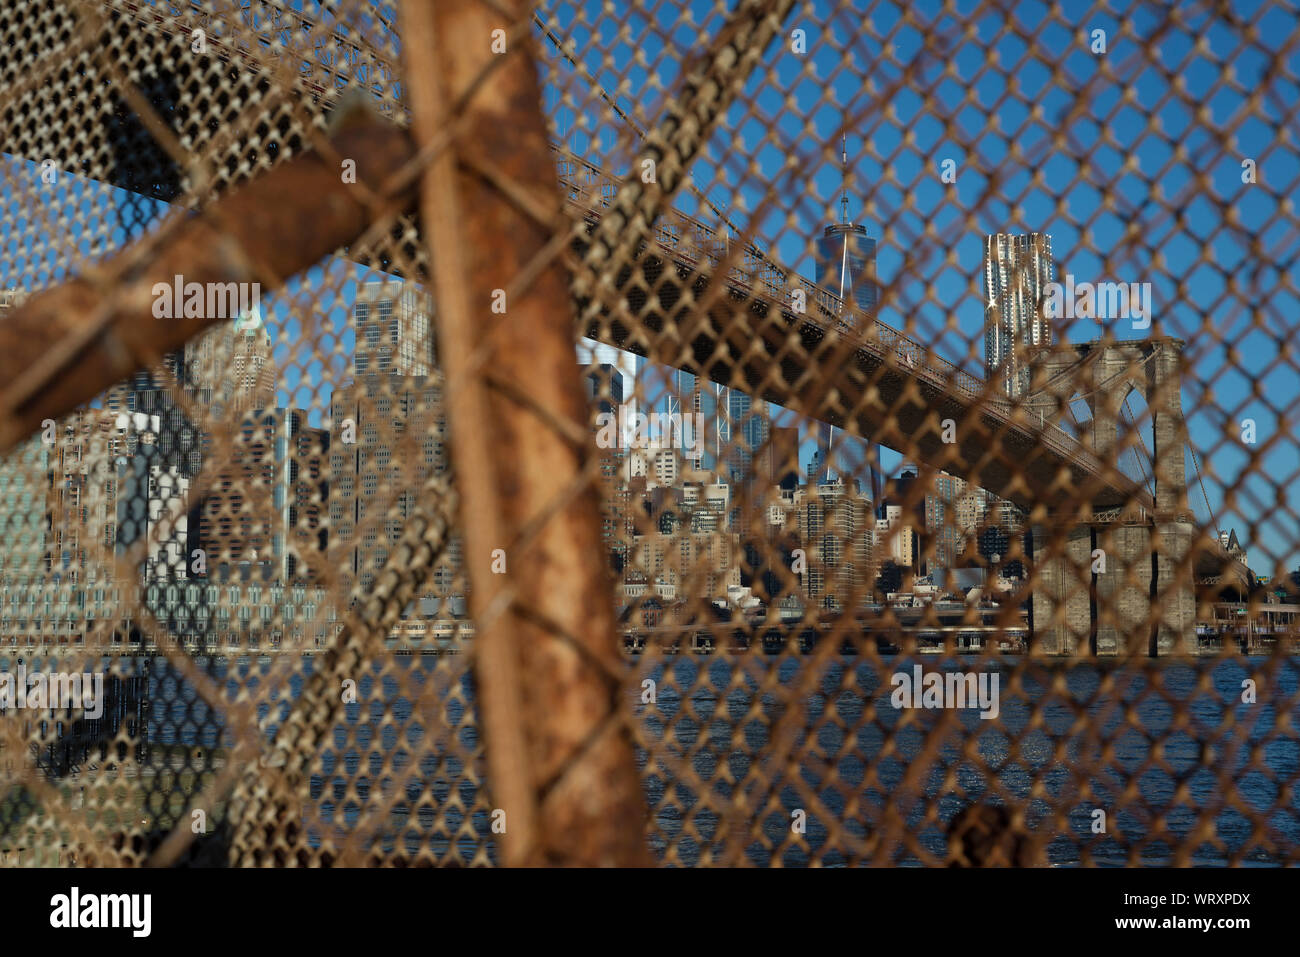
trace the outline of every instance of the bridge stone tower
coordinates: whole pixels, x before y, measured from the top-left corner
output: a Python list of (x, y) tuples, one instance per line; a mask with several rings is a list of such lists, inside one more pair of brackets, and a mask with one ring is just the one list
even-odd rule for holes
[(1037, 575), (1032, 598), (1033, 649), (1042, 654), (1113, 654), (1131, 651), (1156, 655), (1191, 649), (1196, 609), (1191, 549), (1197, 532), (1188, 507), (1185, 467), (1186, 427), (1181, 405), (1182, 341), (1171, 337), (1124, 342), (1095, 342), (1055, 347), (1036, 356), (1033, 383), (1027, 404), (1034, 418), (1050, 423), (1068, 419), (1068, 402), (1085, 401), (1093, 416), (1080, 437), (1106, 471), (1117, 468), (1120, 454), (1130, 447), (1142, 454), (1139, 436), (1143, 421), (1120, 430), (1122, 406), (1132, 391), (1144, 399), (1151, 418), (1154, 510), (1105, 490), (1067, 510), (1052, 511), (1030, 530), (1032, 556)]

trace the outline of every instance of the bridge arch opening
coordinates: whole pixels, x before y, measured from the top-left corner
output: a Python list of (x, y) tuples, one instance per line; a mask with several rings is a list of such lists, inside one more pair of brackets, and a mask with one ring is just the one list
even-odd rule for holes
[(1118, 468), (1129, 478), (1145, 487), (1153, 494), (1155, 490), (1154, 456), (1156, 451), (1155, 444), (1154, 416), (1146, 400), (1143, 390), (1129, 380), (1118, 386), (1118, 414), (1115, 420), (1115, 446)]

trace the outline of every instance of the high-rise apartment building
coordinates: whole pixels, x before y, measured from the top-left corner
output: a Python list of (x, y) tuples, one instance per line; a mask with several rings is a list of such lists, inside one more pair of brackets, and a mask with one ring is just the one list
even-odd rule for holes
[(435, 363), (431, 330), (431, 296), (415, 284), (392, 280), (366, 283), (360, 287), (353, 311), (355, 338), (354, 373), (358, 376), (369, 374), (415, 376), (428, 376)]
[[(984, 260), (985, 326), (985, 355), (986, 377), (996, 381), (999, 392), (1013, 399), (1027, 395), (1032, 379), (1032, 365), (1036, 351), (1051, 346), (1054, 340), (1054, 331), (1045, 309), (1049, 283), (1055, 282), (1055, 267), (1049, 234), (1044, 233), (998, 234), (986, 236)], [(989, 496), (985, 503), (981, 526), (997, 526), (1009, 535), (1015, 535), (1022, 525), (1023, 513), (1011, 504)]]
[(635, 549), (631, 553), (624, 580), (640, 583), (640, 593), (652, 592), (660, 600), (675, 601), (682, 585), (688, 581), (691, 586), (691, 597), (701, 596), (716, 600), (725, 599), (730, 588), (739, 587), (741, 582), (739, 537), (733, 533), (719, 532), (696, 532), (682, 528), (671, 534), (656, 532), (637, 536)]
[(681, 450), (671, 448), (628, 449), (624, 460), (623, 481), (630, 483), (633, 479), (644, 478), (648, 489), (677, 487), (680, 476)]
[(271, 581), (290, 584), (311, 584), (322, 579), (318, 570), (325, 558), (328, 530), (322, 519), (328, 492), (325, 468), (330, 436), (323, 430), (306, 427), (304, 412), (284, 409), (262, 409), (246, 412), (237, 424), (228, 458), (213, 478), (210, 489), (194, 510), (198, 533), (191, 545), (203, 548), (208, 577), (218, 581)]
[[(442, 378), (437, 373), (427, 376), (361, 374), (352, 384), (334, 390), (331, 402), (331, 435), (328, 452), (332, 482), (329, 492), (330, 566), (342, 581), (345, 595), (358, 583), (365, 590), (371, 589), (415, 502), (415, 496), (430, 474), (443, 474), (447, 471), (446, 426), (442, 410)], [(434, 574), (434, 591), (444, 598), (452, 585), (444, 568)], [(390, 501), (398, 507), (395, 517), (387, 514)], [(452, 551), (458, 558), (459, 540), (452, 542)]]
[(139, 542), (147, 542), (140, 570), (142, 581), (180, 581), (188, 578), (189, 558), (195, 530), (191, 527), (187, 505), (191, 480), (182, 466), (170, 462), (160, 445), (162, 416), (138, 412), (118, 414), (116, 425), (118, 452), (116, 459), (116, 543), (124, 551)]
[(966, 482), (945, 472), (938, 472), (933, 477), (931, 492), (926, 498), (926, 528), (934, 553), (928, 570), (942, 569), (947, 570), (957, 567), (961, 551), (962, 538), (956, 515), (957, 504), (965, 490)]
[[(972, 515), (966, 482), (962, 479), (928, 467), (905, 464), (895, 483), (900, 499), (907, 496), (909, 490), (916, 482), (924, 482), (926, 489), (923, 499), (916, 504), (914, 513), (918, 537), (917, 558), (921, 575), (957, 567), (962, 553), (965, 535), (983, 519), (984, 511)], [(971, 524), (963, 526), (963, 516), (970, 518)], [(986, 503), (989, 498), (985, 495), (980, 501)]]
[[(177, 474), (192, 479), (200, 473), (203, 460), (204, 437), (198, 426), (187, 417), (171, 392), (171, 382), (188, 392), (201, 405), (205, 394), (196, 390), (191, 348), (183, 348), (163, 355), (162, 369), (139, 370), (122, 382), (112, 387), (105, 393), (104, 408), (115, 414), (126, 413), (156, 417), (157, 422), (149, 422), (152, 446), (151, 454), (159, 467), (176, 470)], [(134, 428), (135, 418), (130, 432), (141, 431)]]
[(891, 561), (900, 568), (915, 573), (918, 563), (917, 558), (919, 547), (914, 518), (905, 514), (903, 506), (887, 503), (882, 510), (883, 514), (874, 519), (874, 541), (879, 562)]
[(871, 502), (859, 494), (856, 482), (838, 478), (833, 481), (810, 485), (795, 492), (793, 500), (796, 515), (799, 541), (806, 553), (806, 569), (802, 575), (803, 592), (810, 604), (821, 609), (841, 610), (866, 604), (873, 579), (872, 561), (874, 524)]
[(997, 380), (1000, 392), (1013, 399), (1028, 392), (1031, 376), (1030, 364), (1034, 351), (1052, 345), (1053, 331), (1044, 309), (1048, 283), (1055, 281), (1050, 235), (1044, 233), (1000, 234), (986, 236), (984, 257), (985, 359), (986, 377)]

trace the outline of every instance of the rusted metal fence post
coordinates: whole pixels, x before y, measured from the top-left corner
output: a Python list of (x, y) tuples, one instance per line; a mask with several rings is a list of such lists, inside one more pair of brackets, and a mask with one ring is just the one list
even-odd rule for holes
[[(567, 275), (555, 257), (567, 245), (532, 54), (527, 3), (505, 3), (513, 24), (481, 2), (404, 3), (402, 34), (407, 89), (418, 144), (435, 155), (421, 183), (421, 212), (432, 259), (440, 358), (448, 379), (447, 404), (476, 634), (477, 693), (494, 805), (505, 813), (505, 864), (625, 865), (650, 863), (645, 842), (644, 807), (630, 739), (617, 703), (618, 658), (611, 586), (600, 537), (599, 500), (589, 480), (590, 434), (573, 338), (574, 319)], [(449, 135), (456, 123), (449, 147), (437, 152), (434, 142)]]
[[(169, 284), (180, 273), (190, 284), (259, 282), (267, 293), (341, 246), (352, 243), (385, 214), (403, 211), (415, 198), (405, 185), (379, 207), (369, 209), (357, 187), (345, 185), (328, 157), (312, 149), (210, 203), (198, 215), (172, 223), (169, 231), (148, 237), (92, 269), (34, 297), (0, 322), (0, 451), (6, 451), (41, 427), (42, 420), (62, 415), (224, 319), (219, 315), (157, 319), (153, 314), (155, 283)], [(413, 158), (408, 135), (388, 122), (362, 113), (327, 142), (336, 153), (355, 159), (360, 183), (383, 184)]]

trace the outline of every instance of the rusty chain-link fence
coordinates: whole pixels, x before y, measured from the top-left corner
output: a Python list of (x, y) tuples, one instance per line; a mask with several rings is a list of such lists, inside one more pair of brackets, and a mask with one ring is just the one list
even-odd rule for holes
[(0, 366), (0, 854), (9, 865), (970, 864), (1292, 864), (1300, 855), (1297, 635), (1300, 612), (1296, 329), (1299, 19), (1295, 5), (889, 5), (862, 0), (396, 4), (341, 0), (175, 3), (8, 0), (0, 5)]

